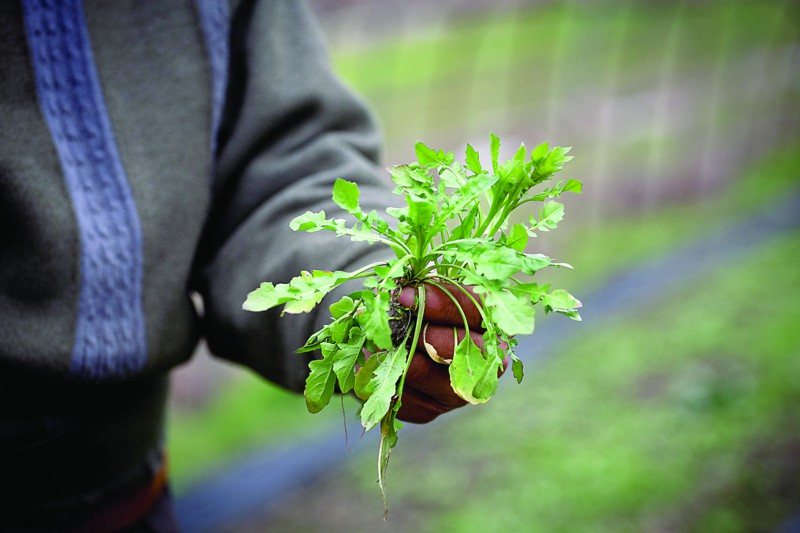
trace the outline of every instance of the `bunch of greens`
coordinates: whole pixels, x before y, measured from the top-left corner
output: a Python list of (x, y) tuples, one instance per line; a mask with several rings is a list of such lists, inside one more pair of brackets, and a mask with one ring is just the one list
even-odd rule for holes
[[(522, 363), (514, 353), (515, 335), (534, 332), (534, 304), (541, 303), (546, 312), (558, 312), (578, 321), (580, 302), (566, 291), (530, 281), (530, 277), (543, 268), (567, 266), (541, 254), (525, 253), (529, 238), (554, 229), (564, 216), (564, 205), (553, 200), (566, 192), (581, 193), (581, 182), (569, 178), (537, 191), (533, 188), (551, 179), (569, 159), (569, 149), (542, 144), (529, 152), (523, 144), (510, 161), (499, 163), (500, 140), (490, 135), (491, 168), (483, 168), (477, 152), (467, 144), (465, 164), (456, 163), (453, 153), (430, 149), (419, 141), (414, 148), (419, 162), (388, 168), (399, 195), (405, 196), (406, 206), (385, 211), (398, 222), (391, 225), (374, 211), (365, 213), (360, 206), (358, 185), (338, 178), (333, 187), (333, 201), (356, 220), (329, 219), (324, 212), (307, 212), (291, 221), (293, 231), (331, 231), (354, 240), (385, 244), (395, 253), (393, 259), (367, 265), (352, 272), (306, 270), (286, 284), (264, 283), (248, 295), (243, 309), (260, 312), (283, 304), (285, 313), (303, 313), (312, 310), (331, 290), (350, 280), (362, 280), (363, 289), (349, 294), (330, 306), (331, 322), (312, 335), (298, 353), (320, 350), (322, 357), (311, 362), (304, 394), (309, 412), (317, 413), (329, 403), (337, 384), (342, 394), (352, 390), (364, 401), (359, 414), (365, 431), (379, 424), (381, 433), (378, 475), (385, 501), (385, 470), (401, 424), (396, 418), (409, 366), (423, 327), (423, 313), (407, 310), (395, 304), (401, 287), (416, 287), (418, 310), (425, 309), (425, 284), (441, 288), (458, 308), (468, 330), (467, 318), (451, 291), (462, 291), (480, 311), (484, 330), (482, 350), (467, 334), (456, 344), (449, 368), (452, 389), (472, 405), (485, 402), (495, 393), (504, 359), (508, 356), (517, 382), (523, 378)], [(530, 213), (537, 202), (540, 209), (521, 222), (511, 223), (511, 214), (521, 207)]]

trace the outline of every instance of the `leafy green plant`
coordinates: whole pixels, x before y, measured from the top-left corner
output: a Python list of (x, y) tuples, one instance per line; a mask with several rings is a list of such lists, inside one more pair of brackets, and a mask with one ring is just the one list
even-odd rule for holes
[[(523, 144), (510, 161), (499, 163), (500, 139), (490, 135), (491, 168), (483, 168), (478, 153), (468, 144), (464, 164), (455, 161), (453, 153), (434, 150), (419, 142), (414, 146), (418, 162), (388, 168), (398, 194), (404, 196), (407, 206), (385, 210), (397, 222), (392, 225), (374, 211), (367, 213), (360, 207), (358, 185), (338, 178), (333, 187), (333, 201), (356, 220), (328, 219), (324, 211), (303, 213), (290, 223), (292, 230), (312, 232), (327, 230), (355, 241), (385, 244), (394, 254), (394, 258), (366, 265), (352, 272), (315, 270), (303, 272), (286, 284), (263, 283), (247, 296), (243, 309), (260, 312), (283, 304), (283, 313), (303, 313), (312, 310), (329, 292), (347, 281), (361, 280), (362, 288), (330, 304), (331, 321), (311, 336), (298, 353), (320, 350), (322, 358), (312, 361), (304, 393), (309, 412), (317, 413), (328, 404), (337, 385), (342, 394), (352, 391), (363, 400), (359, 418), (366, 431), (379, 424), (381, 435), (378, 476), (385, 502), (385, 475), (390, 451), (395, 445), (401, 423), (396, 419), (402, 400), (405, 379), (423, 327), (423, 313), (403, 308), (395, 302), (402, 287), (416, 287), (417, 309), (425, 309), (425, 284), (443, 289), (457, 307), (468, 330), (467, 319), (452, 291), (461, 291), (480, 311), (484, 330), (482, 350), (467, 334), (457, 343), (448, 369), (453, 390), (471, 405), (486, 402), (496, 391), (503, 362), (508, 357), (517, 382), (523, 379), (523, 364), (514, 353), (515, 336), (534, 332), (534, 305), (540, 303), (546, 312), (558, 312), (578, 321), (580, 302), (566, 291), (530, 281), (530, 277), (545, 267), (569, 267), (544, 255), (525, 252), (530, 238), (556, 228), (564, 215), (564, 205), (554, 200), (566, 192), (581, 193), (581, 182), (571, 179), (533, 190), (554, 176), (569, 159), (569, 149), (542, 144), (529, 152)], [(511, 223), (511, 214), (522, 207), (531, 213), (526, 221)], [(531, 207), (539, 203), (538, 213)]]

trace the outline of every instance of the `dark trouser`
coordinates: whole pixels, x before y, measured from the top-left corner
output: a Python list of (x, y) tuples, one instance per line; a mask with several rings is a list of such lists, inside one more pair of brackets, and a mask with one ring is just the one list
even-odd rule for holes
[(70, 508), (62, 509), (57, 506), (49, 508), (41, 508), (36, 512), (11, 513), (7, 516), (0, 518), (0, 532), (5, 533), (178, 533), (179, 530), (173, 508), (171, 495), (166, 482), (166, 462), (161, 462), (148, 478), (141, 479), (141, 483), (127, 487), (110, 498), (99, 499), (91, 508), (84, 507), (77, 517)]
[[(167, 376), (159, 376), (132, 382), (102, 385), (86, 385), (47, 382), (24, 375), (5, 372), (0, 375), (0, 532), (42, 533), (46, 532), (103, 533), (125, 531), (142, 521), (142, 528), (131, 531), (175, 531), (174, 521), (162, 518), (169, 515), (169, 496), (166, 492), (166, 462), (162, 454), (164, 408), (167, 392)], [(167, 524), (158, 529), (152, 529), (158, 524)]]
[(128, 529), (122, 530), (126, 533), (180, 533), (174, 512), (172, 499), (169, 489), (165, 488), (152, 507), (144, 516)]

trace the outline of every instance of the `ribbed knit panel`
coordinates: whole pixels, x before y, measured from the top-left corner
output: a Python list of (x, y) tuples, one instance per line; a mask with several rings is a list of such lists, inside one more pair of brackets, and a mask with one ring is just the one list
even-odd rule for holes
[(213, 97), (213, 109), (212, 154), (216, 154), (216, 139), (223, 109), (228, 76), (230, 18), (228, 0), (197, 0), (198, 9), (204, 34), (207, 52), (211, 68)]
[(39, 100), (57, 150), (79, 224), (81, 247), (81, 289), (71, 369), (79, 379), (111, 379), (124, 377), (142, 369), (147, 357), (144, 320), (142, 308), (142, 239), (139, 219), (108, 116), (95, 66), (81, 0), (25, 0), (24, 5), (29, 46), (33, 59)]

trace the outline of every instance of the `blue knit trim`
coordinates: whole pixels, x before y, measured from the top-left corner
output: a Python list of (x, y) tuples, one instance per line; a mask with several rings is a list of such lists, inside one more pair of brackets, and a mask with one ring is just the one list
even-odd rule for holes
[(211, 68), (213, 106), (212, 113), (212, 131), (211, 146), (212, 154), (216, 155), (217, 141), (217, 136), (223, 110), (228, 77), (230, 20), (228, 0), (197, 0), (198, 11), (204, 35), (207, 54)]
[(81, 0), (25, 0), (24, 5), (28, 41), (33, 59), (38, 98), (53, 139), (77, 218), (81, 247), (79, 304), (71, 366), (72, 374), (79, 378), (105, 380), (125, 377), (141, 370), (148, 358), (142, 298), (142, 235), (136, 207), (119, 153), (96, 70)]

